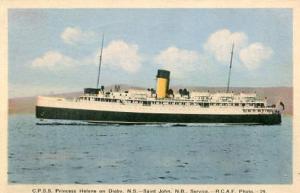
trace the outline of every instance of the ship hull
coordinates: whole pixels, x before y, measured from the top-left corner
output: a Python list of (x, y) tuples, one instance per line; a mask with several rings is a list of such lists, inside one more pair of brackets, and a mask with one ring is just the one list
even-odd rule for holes
[(140, 124), (163, 123), (217, 123), (240, 124), (261, 124), (266, 125), (281, 124), (281, 114), (243, 114), (239, 115), (235, 114), (234, 115), (228, 114), (177, 114), (155, 113), (128, 112), (105, 111), (97, 110), (76, 109), (51, 107), (36, 106), (36, 117), (42, 119), (52, 119), (71, 120), (75, 120), (91, 122), (111, 123), (128, 124)]

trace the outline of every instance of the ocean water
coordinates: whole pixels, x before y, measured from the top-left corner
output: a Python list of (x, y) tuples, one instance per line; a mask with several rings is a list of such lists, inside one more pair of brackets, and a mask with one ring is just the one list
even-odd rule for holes
[(241, 125), (194, 125), (182, 126), (160, 125), (125, 125), (53, 124), (37, 125), (38, 120), (32, 115), (10, 115), (9, 119), (8, 160), (8, 182), (14, 184), (49, 184), (152, 184), (254, 184), (287, 184), (292, 183), (292, 117), (284, 116), (282, 125), (267, 126), (257, 125), (253, 126)]

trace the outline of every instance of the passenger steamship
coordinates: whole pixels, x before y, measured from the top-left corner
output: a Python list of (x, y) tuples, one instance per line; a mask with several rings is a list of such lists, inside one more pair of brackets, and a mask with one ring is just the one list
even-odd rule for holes
[[(106, 91), (104, 87), (98, 88), (102, 55), (103, 42), (100, 57), (97, 88), (85, 88), (82, 96), (72, 99), (54, 97), (38, 96), (36, 108), (36, 117), (40, 119), (50, 119), (75, 120), (98, 123), (138, 124), (150, 124), (171, 123), (175, 124), (194, 123), (218, 123), (241, 124), (281, 124), (281, 114), (278, 107), (268, 105), (266, 98), (260, 98), (254, 93), (237, 93), (229, 92), (230, 70), (229, 74), (227, 91), (214, 93), (207, 91), (208, 92), (189, 91), (186, 89), (180, 89), (176, 92), (169, 88), (170, 80), (170, 71), (159, 69), (156, 76), (156, 89), (148, 89), (143, 91), (137, 90), (128, 90), (122, 91), (118, 88), (113, 91)], [(230, 71), (232, 61), (233, 47), (231, 53)]]

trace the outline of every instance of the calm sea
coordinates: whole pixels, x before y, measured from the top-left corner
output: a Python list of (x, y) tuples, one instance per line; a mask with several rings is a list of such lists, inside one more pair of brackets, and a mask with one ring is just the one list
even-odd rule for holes
[(119, 183), (123, 184), (154, 183), (191, 184), (217, 184), (224, 183), (267, 184), (272, 183), (281, 184), (292, 183), (292, 118), (284, 115), (282, 125), (266, 126), (222, 125), (195, 125), (181, 126), (159, 125), (152, 126), (148, 125), (140, 126), (71, 124), (67, 125), (52, 124), (48, 125), (37, 125), (38, 120), (32, 115), (11, 115), (9, 119), (8, 161), (9, 165), (8, 174), (9, 183), (25, 184), (30, 183), (60, 183), (96, 184), (100, 183), (109, 184)]

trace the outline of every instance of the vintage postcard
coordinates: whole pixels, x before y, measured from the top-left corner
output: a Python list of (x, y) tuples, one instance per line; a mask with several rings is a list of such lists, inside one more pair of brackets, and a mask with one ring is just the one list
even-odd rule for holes
[(299, 162), (299, 112), (297, 104), (299, 97), (299, 57), (296, 52), (299, 48), (299, 1), (252, 1), (248, 2), (230, 1), (71, 1), (5, 1), (1, 3), (1, 161), (1, 192), (40, 193), (255, 193), (296, 192), (300, 177)]

